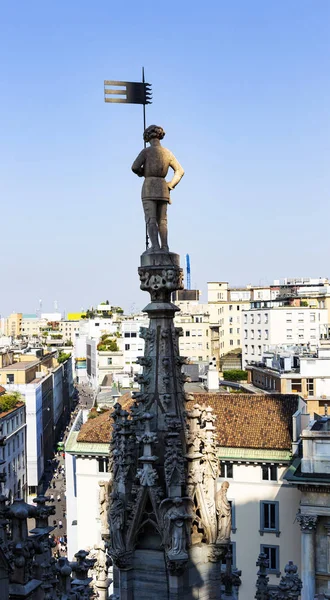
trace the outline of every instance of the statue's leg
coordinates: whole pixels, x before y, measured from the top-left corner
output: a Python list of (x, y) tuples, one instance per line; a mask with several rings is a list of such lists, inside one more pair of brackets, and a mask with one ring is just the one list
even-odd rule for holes
[(157, 213), (157, 201), (151, 200), (143, 200), (143, 204), (145, 216), (145, 220), (147, 227), (148, 234), (151, 244), (151, 250), (159, 250), (160, 248), (158, 238)]
[(161, 244), (161, 249), (167, 251), (169, 250), (168, 243), (168, 237), (167, 214), (167, 202), (159, 201), (157, 206), (158, 210), (157, 218), (158, 222), (159, 233)]

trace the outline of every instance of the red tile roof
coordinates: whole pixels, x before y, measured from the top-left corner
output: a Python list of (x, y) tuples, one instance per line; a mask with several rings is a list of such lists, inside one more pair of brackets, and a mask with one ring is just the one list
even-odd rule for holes
[(2, 386), (0, 384), (0, 395), (2, 395), (6, 393), (6, 389)]
[(236, 394), (220, 394), (196, 393), (193, 401), (188, 402), (188, 409), (196, 403), (212, 407), (217, 418), (215, 423), (217, 430), (217, 439), (220, 446), (225, 447), (283, 450), (290, 450), (292, 439), (292, 416), (298, 408), (298, 397), (294, 395), (284, 395), (280, 394), (268, 395)]
[[(187, 409), (191, 409), (195, 403), (212, 407), (213, 411), (217, 418), (215, 423), (218, 446), (227, 447), (282, 450), (290, 450), (292, 439), (292, 416), (298, 407), (298, 397), (294, 395), (285, 395), (221, 394), (195, 393), (194, 400), (187, 402)], [(112, 430), (112, 420), (110, 416), (112, 410), (107, 410), (96, 418), (91, 418), (82, 426), (76, 441), (86, 442), (109, 443)], [(124, 410), (129, 410), (133, 401), (129, 393), (119, 399)]]
[[(82, 426), (77, 437), (77, 442), (107, 443), (110, 443), (113, 422), (111, 418), (112, 409), (107, 409), (100, 415), (92, 409), (91, 413), (97, 415), (96, 417), (88, 419)], [(133, 401), (129, 392), (118, 398), (118, 401), (124, 410), (128, 410)]]

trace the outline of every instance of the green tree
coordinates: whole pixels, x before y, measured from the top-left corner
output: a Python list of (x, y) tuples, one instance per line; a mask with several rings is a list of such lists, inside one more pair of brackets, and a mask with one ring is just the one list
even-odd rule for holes
[(71, 355), (71, 353), (66, 353), (61, 350), (62, 351), (59, 351), (57, 359), (59, 364), (61, 364), (67, 360)]
[(5, 412), (12, 409), (16, 407), (18, 403), (22, 401), (22, 398), (19, 392), (15, 392), (11, 393), (5, 393), (4, 395), (0, 396), (0, 413)]

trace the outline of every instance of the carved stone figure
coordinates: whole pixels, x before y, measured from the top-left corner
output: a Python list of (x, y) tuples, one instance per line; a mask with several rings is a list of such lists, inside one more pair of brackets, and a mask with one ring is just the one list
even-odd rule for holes
[(216, 502), (216, 508), (218, 523), (218, 528), (217, 543), (227, 543), (230, 538), (231, 526), (231, 507), (229, 502), (227, 498), (227, 491), (229, 487), (229, 483), (226, 481), (222, 483), (220, 491), (217, 493)]
[(173, 561), (178, 560), (186, 560), (187, 556), (187, 548), (189, 540), (189, 531), (191, 516), (186, 511), (182, 498), (177, 497), (173, 499), (170, 507), (166, 512), (164, 516), (165, 535), (166, 539), (166, 545), (169, 549), (168, 554), (168, 558)]
[(103, 540), (93, 546), (96, 552), (96, 562), (94, 566), (94, 569), (96, 573), (97, 580), (104, 581), (108, 578), (108, 571), (110, 562), (106, 552), (106, 546)]
[(100, 508), (101, 530), (101, 534), (108, 534), (109, 532), (108, 516), (109, 502), (109, 495), (111, 487), (111, 482), (105, 481), (99, 481), (99, 488), (100, 486), (99, 495)]
[[(151, 243), (150, 253), (161, 250), (168, 252), (167, 229), (167, 204), (170, 203), (170, 190), (174, 189), (181, 179), (184, 173), (183, 169), (173, 154), (167, 149), (161, 146), (160, 141), (165, 135), (163, 128), (155, 125), (151, 125), (144, 131), (144, 140), (151, 145), (147, 148), (143, 149), (135, 160), (132, 166), (133, 172), (140, 177), (146, 177), (142, 189), (142, 199), (148, 233)], [(166, 182), (165, 178), (167, 175), (169, 167), (173, 168), (174, 174), (171, 182)], [(159, 243), (158, 234), (160, 239), (160, 245)]]
[(114, 553), (119, 554), (125, 552), (125, 546), (122, 533), (124, 525), (125, 509), (124, 504), (120, 497), (116, 494), (111, 494), (112, 500), (110, 511), (110, 542)]

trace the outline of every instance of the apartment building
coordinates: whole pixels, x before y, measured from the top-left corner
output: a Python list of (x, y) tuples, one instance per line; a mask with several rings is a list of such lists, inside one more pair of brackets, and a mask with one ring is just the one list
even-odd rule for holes
[(245, 574), (252, 574), (259, 552), (267, 553), (269, 560), (268, 576), (270, 585), (278, 586), (280, 573), (284, 574), (284, 567), (291, 560), (300, 568), (301, 554), (299, 526), (296, 520), (297, 506), (299, 506), (300, 494), (297, 488), (288, 486), (285, 477), (293, 460), (292, 445), (297, 436), (294, 424), (297, 411), (306, 412), (306, 403), (296, 395), (279, 395), (211, 394), (194, 394), (194, 403), (211, 407), (216, 416), (217, 454), (220, 464), (219, 488), (223, 481), (230, 483), (227, 495), (231, 505), (232, 515), (231, 548), (233, 565), (242, 571), (242, 584), (239, 589), (239, 600), (251, 600), (255, 594), (255, 579)]
[(210, 341), (210, 330), (209, 313), (196, 307), (190, 312), (180, 312), (175, 315), (175, 327), (181, 327), (183, 331), (183, 336), (179, 338), (179, 347), (180, 355), (186, 357), (192, 362), (196, 363), (209, 362), (211, 356)]
[(39, 359), (31, 355), (21, 355), (18, 362), (13, 362), (12, 352), (7, 354), (6, 366), (0, 368), (0, 377), (1, 385), (8, 391), (18, 391), (24, 398), (26, 409), (26, 424), (27, 428), (26, 439), (27, 484), (29, 496), (36, 494), (47, 460), (52, 457), (56, 435), (68, 417), (70, 408), (70, 399), (73, 394), (72, 368), (71, 357), (63, 364), (58, 365), (55, 352), (46, 355)]
[(208, 282), (208, 308), (210, 315), (211, 355), (216, 357), (218, 367), (221, 359), (220, 358), (232, 350), (242, 347), (242, 311), (250, 309), (250, 303), (255, 300), (260, 301), (264, 301), (276, 297), (278, 290), (275, 288), (255, 286), (237, 287), (229, 287), (228, 282), (223, 282)]
[(16, 406), (11, 410), (0, 412), (0, 426), (2, 429), (2, 435), (6, 436), (6, 444), (0, 448), (0, 458), (5, 462), (2, 466), (2, 471), (6, 476), (3, 493), (8, 497), (10, 502), (16, 498), (23, 498), (25, 501), (27, 497), (27, 476), (26, 453), (26, 408), (24, 403), (18, 400)]
[(320, 327), (325, 325), (328, 321), (328, 312), (326, 308), (320, 309), (314, 309), (307, 306), (293, 306), (281, 301), (270, 301), (261, 303), (251, 303), (251, 309), (241, 311), (243, 320), (242, 358), (243, 368), (252, 361), (261, 361), (262, 355), (271, 348), (298, 345), (314, 349), (319, 345), (320, 333)]

